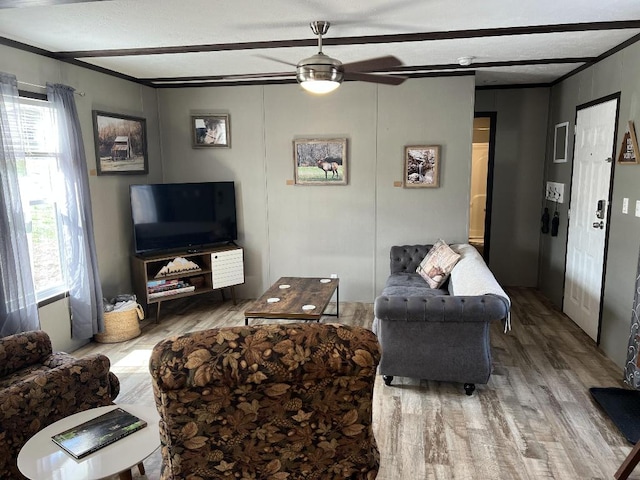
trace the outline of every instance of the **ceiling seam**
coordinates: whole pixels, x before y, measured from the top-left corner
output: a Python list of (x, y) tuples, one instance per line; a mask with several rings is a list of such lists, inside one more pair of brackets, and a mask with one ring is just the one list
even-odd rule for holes
[[(344, 37), (335, 37), (323, 38), (323, 46), (336, 46), (393, 43), (419, 42), (476, 38), (576, 32), (629, 29), (640, 29), (640, 20), (624, 20), (626, 21), (594, 22), (561, 24), (460, 30), (433, 32)], [(54, 53), (60, 58), (75, 58), (125, 56), (155, 55), (189, 53), (197, 53), (218, 51), (310, 47), (317, 46), (317, 38), (311, 39), (297, 39), (210, 44), (139, 48), (72, 51), (59, 51)]]

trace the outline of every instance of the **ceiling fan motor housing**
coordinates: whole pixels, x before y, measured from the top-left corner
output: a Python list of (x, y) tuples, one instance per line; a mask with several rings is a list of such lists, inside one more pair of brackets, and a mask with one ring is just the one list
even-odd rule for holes
[(318, 53), (299, 62), (296, 71), (296, 75), (298, 82), (315, 81), (328, 81), (341, 83), (343, 79), (344, 71), (342, 63), (338, 60), (330, 57), (322, 53)]

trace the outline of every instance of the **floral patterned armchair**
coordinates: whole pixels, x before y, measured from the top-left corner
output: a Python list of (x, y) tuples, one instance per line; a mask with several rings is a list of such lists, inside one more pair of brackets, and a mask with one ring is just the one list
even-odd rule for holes
[(65, 353), (53, 353), (50, 339), (44, 331), (31, 331), (0, 338), (0, 479), (24, 479), (17, 467), (18, 454), (23, 445), (38, 431), (64, 417), (90, 408), (112, 404), (119, 392), (120, 386), (117, 377), (109, 371), (110, 365), (109, 359), (103, 355), (91, 355), (77, 359)]
[(159, 413), (163, 463), (161, 479), (222, 479), (233, 478), (275, 480), (312, 479), (374, 479), (378, 472), (379, 454), (371, 426), (373, 389), (380, 352), (376, 336), (369, 330), (335, 324), (291, 323), (222, 328), (190, 333), (165, 340), (155, 346), (150, 361), (156, 403)]

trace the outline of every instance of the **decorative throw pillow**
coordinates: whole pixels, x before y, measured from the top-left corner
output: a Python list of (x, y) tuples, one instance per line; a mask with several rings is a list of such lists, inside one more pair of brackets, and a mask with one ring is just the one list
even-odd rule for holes
[(455, 252), (442, 240), (438, 240), (429, 251), (416, 270), (428, 284), (432, 289), (436, 289), (443, 285), (454, 267), (460, 258), (460, 255)]

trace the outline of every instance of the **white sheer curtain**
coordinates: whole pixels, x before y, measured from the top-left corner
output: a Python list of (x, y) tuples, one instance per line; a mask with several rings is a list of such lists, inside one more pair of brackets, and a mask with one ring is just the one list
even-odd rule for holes
[(68, 286), (72, 325), (72, 339), (86, 339), (103, 330), (103, 308), (102, 289), (98, 269), (93, 227), (91, 202), (88, 179), (88, 172), (81, 129), (76, 107), (73, 88), (57, 84), (47, 84), (47, 96), (52, 105), (59, 134), (59, 167), (64, 179), (63, 193), (58, 197), (64, 244), (62, 266)]
[(16, 76), (0, 72), (0, 256), (0, 337), (39, 328), (37, 304), (31, 270), (27, 235), (18, 179), (19, 164), (24, 169), (24, 153), (20, 131), (20, 114), (19, 99)]
[(640, 256), (639, 254), (635, 285), (635, 289), (634, 300), (631, 315), (630, 333), (627, 351), (627, 359), (624, 370), (625, 382), (635, 389), (640, 389)]

